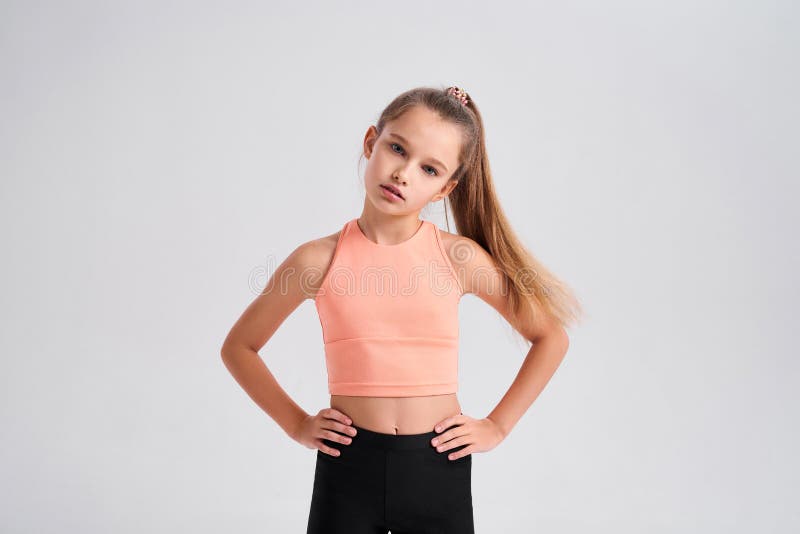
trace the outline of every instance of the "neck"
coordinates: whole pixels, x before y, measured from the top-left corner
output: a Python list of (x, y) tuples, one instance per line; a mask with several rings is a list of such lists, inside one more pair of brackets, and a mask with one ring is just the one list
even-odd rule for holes
[(419, 217), (419, 212), (409, 214), (393, 215), (369, 210), (365, 208), (356, 222), (365, 236), (374, 242), (388, 245), (400, 243), (407, 240), (414, 235), (419, 228), (421, 221)]

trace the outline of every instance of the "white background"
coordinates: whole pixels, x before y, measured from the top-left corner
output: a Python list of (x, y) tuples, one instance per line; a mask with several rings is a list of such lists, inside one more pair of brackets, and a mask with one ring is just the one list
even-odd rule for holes
[[(229, 328), (260, 290), (269, 272), (300, 243), (335, 232), (361, 211), (364, 195), (358, 158), (365, 130), (395, 95), (418, 85), (465, 87), (484, 115), (490, 160), (503, 208), (523, 241), (541, 261), (574, 288), (588, 315), (570, 332), (571, 348), (553, 380), (502, 444), (473, 458), (473, 492), (477, 533), (782, 533), (800, 530), (798, 439), (798, 171), (798, 10), (794, 2), (350, 2), (3, 2), (0, 6), (0, 221), (2, 225), (2, 431), (0, 441), (0, 530), (5, 533), (305, 532), (316, 453), (293, 441), (245, 395), (224, 367), (218, 351)], [(526, 354), (500, 316), (469, 294), (461, 300), (460, 398), (465, 414), (483, 418), (499, 402)], [(260, 353), (288, 393), (310, 414), (328, 405), (321, 329), (310, 299), (290, 317)], [(422, 214), (446, 229), (440, 204)]]

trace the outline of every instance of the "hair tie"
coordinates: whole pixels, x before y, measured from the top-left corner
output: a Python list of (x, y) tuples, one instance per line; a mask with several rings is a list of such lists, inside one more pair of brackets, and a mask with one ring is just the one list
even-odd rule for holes
[(458, 98), (462, 106), (466, 106), (468, 102), (467, 93), (463, 90), (455, 86), (452, 86), (447, 89), (447, 94)]

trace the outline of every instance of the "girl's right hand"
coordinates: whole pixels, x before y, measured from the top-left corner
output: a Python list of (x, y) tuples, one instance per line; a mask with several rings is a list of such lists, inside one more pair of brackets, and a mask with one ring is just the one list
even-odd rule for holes
[(316, 448), (325, 453), (334, 456), (339, 456), (340, 451), (326, 445), (322, 440), (323, 439), (348, 445), (353, 441), (349, 436), (356, 436), (356, 429), (351, 426), (352, 420), (341, 412), (333, 408), (321, 409), (318, 414), (307, 416), (298, 426), (293, 437), (296, 441), (311, 449)]

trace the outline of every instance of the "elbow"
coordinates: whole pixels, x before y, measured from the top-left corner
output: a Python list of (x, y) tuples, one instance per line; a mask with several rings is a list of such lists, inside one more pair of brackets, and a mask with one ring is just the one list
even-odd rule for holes
[(220, 349), (220, 355), (222, 360), (224, 361), (232, 359), (239, 351), (239, 347), (229, 341), (225, 341)]
[(548, 331), (532, 341), (533, 344), (541, 343), (551, 347), (557, 348), (557, 349), (562, 355), (561, 357), (565, 356), (568, 350), (570, 341), (567, 333), (563, 327), (559, 326), (549, 329)]
[(568, 350), (570, 342), (569, 336), (563, 327), (559, 327), (556, 331), (554, 335), (555, 342), (557, 343), (560, 348), (562, 352), (562, 358), (565, 356)]
[(228, 361), (237, 359), (243, 355), (258, 354), (258, 350), (245, 343), (236, 343), (227, 339), (220, 349), (220, 356), (223, 361)]
[(223, 361), (233, 358), (238, 354), (239, 354), (244, 347), (241, 338), (233, 328), (226, 336), (220, 348), (220, 355)]
[(547, 343), (548, 345), (559, 346), (566, 352), (569, 346), (569, 337), (565, 329), (560, 325), (552, 325), (546, 329), (541, 331), (536, 335), (529, 336), (528, 341), (533, 344), (542, 343)]
[(559, 342), (563, 344), (564, 348), (568, 348), (570, 340), (567, 332), (564, 327), (560, 327), (556, 329), (555, 334)]

